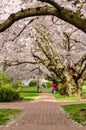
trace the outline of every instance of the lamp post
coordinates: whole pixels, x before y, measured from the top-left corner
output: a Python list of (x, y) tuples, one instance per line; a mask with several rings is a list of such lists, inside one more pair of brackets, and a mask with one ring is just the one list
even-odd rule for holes
[(37, 87), (37, 92), (40, 92), (39, 80), (40, 71), (40, 67), (38, 62), (38, 76)]

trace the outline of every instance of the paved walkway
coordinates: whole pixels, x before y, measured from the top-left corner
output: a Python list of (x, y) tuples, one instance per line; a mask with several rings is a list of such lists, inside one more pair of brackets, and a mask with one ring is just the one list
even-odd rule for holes
[(61, 108), (59, 103), (53, 98), (52, 94), (46, 93), (41, 93), (39, 97), (34, 101), (30, 102), (25, 101), (10, 103), (0, 103), (0, 108), (16, 108), (25, 110), (15, 119), (15, 120), (11, 122), (7, 125), (5, 127), (3, 126), (0, 127), (0, 130), (70, 130), (86, 130), (86, 127), (82, 127), (78, 124), (72, 120), (70, 118), (68, 114)]

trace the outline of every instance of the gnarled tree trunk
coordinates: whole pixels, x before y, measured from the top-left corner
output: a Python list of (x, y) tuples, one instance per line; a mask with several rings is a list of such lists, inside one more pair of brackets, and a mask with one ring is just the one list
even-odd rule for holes
[[(64, 66), (56, 50), (55, 46), (51, 43), (48, 31), (47, 31), (44, 26), (44, 32), (40, 31), (40, 29), (36, 29), (39, 35), (37, 38), (36, 42), (36, 46), (38, 47), (36, 51), (34, 52), (33, 53), (33, 57), (37, 59), (36, 60), (47, 68), (50, 73), (50, 75), (47, 75), (46, 73), (48, 80), (49, 78), (53, 81), (54, 80), (57, 84), (57, 88), (58, 92), (62, 93), (60, 94), (65, 94), (69, 96), (74, 95), (79, 96), (77, 97), (81, 97), (82, 90), (82, 86), (83, 82), (84, 81), (83, 76), (86, 70), (86, 66), (84, 62), (86, 60), (86, 53), (74, 66), (70, 67), (72, 66)], [(41, 52), (42, 57), (39, 55)], [(82, 68), (83, 62), (84, 64), (84, 65)]]

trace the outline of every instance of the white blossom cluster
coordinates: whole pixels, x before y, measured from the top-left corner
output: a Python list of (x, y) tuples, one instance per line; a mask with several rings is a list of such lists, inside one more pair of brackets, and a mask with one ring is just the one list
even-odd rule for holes
[[(34, 61), (34, 59), (31, 54), (31, 48), (33, 49), (35, 45), (36, 38), (36, 34), (35, 27), (40, 27), (41, 29), (41, 25), (45, 25), (49, 30), (52, 43), (54, 44), (57, 49), (57, 51), (59, 55), (65, 64), (67, 63), (67, 59), (68, 53), (65, 49), (62, 49), (60, 45), (62, 45), (64, 37), (63, 32), (67, 32), (67, 33), (71, 32), (76, 29), (76, 28), (69, 24), (63, 21), (51, 16), (44, 16), (42, 17), (38, 17), (38, 19), (33, 21), (30, 25), (27, 26), (25, 30), (17, 37), (18, 34), (20, 33), (24, 26), (28, 25), (27, 24), (32, 18), (27, 18), (19, 21), (15, 23), (3, 33), (0, 33), (0, 67), (2, 67), (4, 60), (13, 61), (13, 62), (17, 60), (21, 61)], [(0, 23), (4, 21), (10, 14), (26, 8), (33, 7), (41, 6), (46, 5), (46, 3), (42, 3), (37, 1), (38, 0), (2, 0), (0, 4)], [(74, 39), (78, 42), (74, 43), (70, 43), (75, 47), (73, 47), (73, 51), (71, 51), (69, 57), (71, 64), (72, 64), (78, 60), (82, 55), (86, 53), (86, 33), (85, 35), (82, 31), (78, 30), (72, 36), (71, 34), (71, 39)], [(35, 75), (39, 72), (35, 71), (32, 75), (32, 73), (30, 73), (31, 69), (38, 67), (34, 65), (24, 64), (22, 65), (10, 67), (7, 70), (7, 72), (13, 76), (15, 79), (16, 77), (19, 79), (26, 79), (33, 76), (34, 75)], [(63, 0), (54, 0), (63, 6), (75, 11), (77, 10), (77, 7), (74, 6), (73, 1)], [(86, 4), (85, 2), (81, 10), (81, 11), (84, 15), (85, 18), (86, 16)], [(83, 0), (79, 1), (82, 3)]]

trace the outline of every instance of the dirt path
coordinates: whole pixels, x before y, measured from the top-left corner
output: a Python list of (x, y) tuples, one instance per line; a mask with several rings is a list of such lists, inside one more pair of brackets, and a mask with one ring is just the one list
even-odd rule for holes
[(86, 127), (82, 127), (78, 124), (72, 120), (70, 118), (68, 114), (60, 107), (61, 103), (56, 102), (56, 101), (52, 95), (53, 94), (45, 93), (41, 93), (39, 97), (34, 101), (31, 102), (25, 101), (10, 103), (0, 103), (0, 108), (16, 108), (25, 110), (15, 119), (15, 120), (11, 122), (6, 126), (5, 127), (3, 126), (0, 127), (0, 130), (66, 130), (64, 129), (68, 130), (70, 129), (71, 130), (85, 130), (86, 128)]

